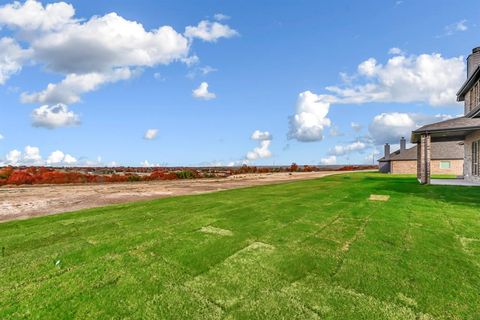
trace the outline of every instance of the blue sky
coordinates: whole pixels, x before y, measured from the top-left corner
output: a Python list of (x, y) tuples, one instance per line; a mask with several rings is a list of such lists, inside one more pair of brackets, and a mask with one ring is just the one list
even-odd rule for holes
[[(371, 163), (371, 156), (386, 141), (393, 143), (419, 125), (461, 114), (464, 109), (455, 102), (455, 93), (465, 77), (464, 60), (473, 47), (480, 45), (478, 38), (479, 28), (475, 22), (480, 10), (479, 1), (377, 1), (67, 1), (76, 12), (71, 18), (65, 5), (55, 12), (69, 21), (58, 22), (52, 27), (54, 14), (36, 15), (38, 24), (27, 19), (28, 10), (46, 10), (48, 2), (12, 5), (12, 1), (0, 1), (0, 38), (12, 40), (0, 42), (0, 79), (4, 79), (0, 83), (0, 164), (107, 164), (140, 165), (146, 160), (149, 164), (174, 165), (238, 164), (245, 163), (262, 165), (299, 163), (304, 164)], [(134, 48), (113, 36), (93, 39), (80, 28), (95, 16), (101, 18), (113, 12), (125, 20), (142, 24), (145, 33), (168, 25), (179, 38), (178, 53), (164, 61), (165, 54), (151, 58), (157, 47), (163, 48), (162, 39), (141, 42), (139, 56), (129, 57)], [(84, 76), (93, 73), (108, 78), (94, 89), (77, 92), (78, 101), (72, 101), (71, 92), (61, 92), (61, 86), (51, 98), (31, 94), (44, 91), (49, 83), (58, 84), (73, 74)], [(98, 68), (79, 68), (78, 51), (98, 58)], [(60, 104), (63, 117), (54, 119), (41, 112)], [(120, 48), (118, 52), (103, 52), (102, 41)], [(191, 92), (207, 82), (209, 95), (202, 89), (196, 97)], [(148, 129), (158, 130), (156, 136), (146, 140), (145, 135)], [(119, 80), (112, 75), (114, 71), (129, 72)], [(132, 31), (132, 43), (145, 34)], [(74, 40), (60, 44), (52, 42), (69, 37)], [(210, 28), (215, 22), (220, 28), (217, 33)], [(153, 62), (143, 63), (145, 54)], [(86, 39), (81, 45), (74, 39)], [(190, 34), (184, 29), (192, 26)]]

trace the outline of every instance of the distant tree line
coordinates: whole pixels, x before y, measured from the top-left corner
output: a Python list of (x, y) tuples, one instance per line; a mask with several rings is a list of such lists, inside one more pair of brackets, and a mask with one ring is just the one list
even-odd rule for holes
[(0, 185), (21, 185), (44, 184), (66, 184), (99, 183), (131, 182), (146, 181), (188, 179), (211, 178), (217, 178), (240, 174), (263, 173), (290, 172), (307, 172), (331, 170), (346, 171), (351, 171), (364, 169), (377, 168), (372, 166), (340, 166), (333, 168), (329, 168), (305, 165), (302, 167), (293, 162), (290, 166), (274, 167), (261, 167), (244, 165), (240, 167), (230, 168), (217, 168), (213, 167), (207, 168), (126, 168), (122, 167), (116, 168), (62, 168), (40, 167), (15, 167), (9, 166), (0, 168)]

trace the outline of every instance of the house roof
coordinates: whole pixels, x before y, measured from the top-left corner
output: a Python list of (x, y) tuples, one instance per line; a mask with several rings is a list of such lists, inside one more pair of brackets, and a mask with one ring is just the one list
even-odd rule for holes
[(431, 124), (422, 127), (412, 132), (415, 133), (419, 133), (439, 131), (453, 130), (474, 129), (480, 128), (480, 119), (476, 118), (459, 117), (457, 118), (451, 119)]
[[(431, 144), (431, 160), (447, 160), (464, 159), (464, 145), (457, 142), (437, 142)], [(406, 150), (402, 152), (398, 150), (390, 154), (390, 158), (391, 159), (387, 160), (383, 157), (377, 161), (383, 162), (384, 161), (396, 161), (417, 160), (417, 146), (415, 146)]]
[(421, 134), (426, 133), (430, 134), (433, 142), (448, 138), (455, 138), (458, 140), (460, 140), (473, 131), (480, 130), (480, 118), (474, 118), (461, 117), (426, 125), (412, 132), (411, 141), (412, 143), (416, 143), (419, 141)]

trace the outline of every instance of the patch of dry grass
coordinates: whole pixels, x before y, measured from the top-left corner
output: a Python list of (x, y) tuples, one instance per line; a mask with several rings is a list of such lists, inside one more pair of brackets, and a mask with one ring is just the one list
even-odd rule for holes
[(369, 200), (374, 201), (387, 201), (391, 198), (390, 197), (389, 195), (383, 195), (371, 194), (369, 198)]
[(199, 231), (204, 233), (213, 234), (224, 236), (232, 236), (233, 234), (233, 232), (229, 230), (218, 228), (211, 226), (205, 226), (207, 227), (202, 227)]

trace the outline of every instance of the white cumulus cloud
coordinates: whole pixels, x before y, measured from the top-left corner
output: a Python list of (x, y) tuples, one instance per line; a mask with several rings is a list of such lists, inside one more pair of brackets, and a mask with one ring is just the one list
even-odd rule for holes
[(272, 154), (269, 148), (271, 144), (271, 140), (264, 140), (260, 141), (260, 146), (255, 148), (251, 151), (247, 152), (246, 159), (252, 161), (259, 159), (268, 158), (272, 156)]
[(68, 105), (81, 101), (81, 94), (96, 90), (100, 86), (106, 83), (111, 83), (128, 79), (135, 73), (128, 68), (120, 68), (104, 73), (100, 73), (96, 72), (83, 74), (70, 74), (58, 84), (49, 83), (46, 89), (40, 92), (30, 94), (28, 93), (22, 93), (21, 97), (21, 101), (25, 103), (63, 104)]
[(43, 160), (38, 147), (26, 146), (23, 153), (16, 149), (9, 151), (6, 155), (3, 164), (12, 165), (50, 165), (54, 164), (59, 165), (71, 165), (77, 162), (77, 161), (73, 156), (66, 154), (59, 150), (52, 152), (46, 161)]
[(337, 160), (336, 156), (334, 155), (332, 155), (321, 159), (320, 162), (320, 164), (325, 165), (332, 165), (336, 164)]
[(144, 137), (144, 139), (148, 140), (152, 140), (156, 139), (156, 138), (158, 134), (158, 129), (149, 129), (145, 132)]
[[(255, 141), (258, 141), (258, 145), (252, 150), (247, 152), (245, 156), (242, 159), (225, 162), (225, 165), (229, 167), (247, 165), (256, 160), (270, 158), (272, 155), (270, 148), (272, 142), (273, 136), (267, 131), (256, 130), (251, 134), (250, 138)], [(222, 166), (224, 165), (222, 161), (215, 161), (203, 165), (212, 166)]]
[(10, 77), (18, 72), (22, 69), (22, 65), (24, 61), (28, 58), (30, 54), (30, 50), (26, 50), (22, 49), (18, 43), (14, 39), (5, 37), (0, 39), (0, 85), (3, 85)]
[(5, 164), (10, 165), (18, 165), (21, 160), (22, 152), (16, 149), (15, 149), (8, 152), (5, 157)]
[(85, 159), (78, 159), (71, 155), (59, 150), (54, 151), (45, 159), (41, 156), (40, 148), (28, 145), (27, 145), (22, 152), (16, 149), (9, 151), (3, 158), (0, 158), (0, 166), (6, 165), (23, 166), (94, 166), (102, 166), (106, 164), (101, 163), (101, 158), (96, 161), (92, 161)]
[(466, 67), (462, 56), (458, 57), (445, 58), (439, 53), (412, 55), (406, 55), (402, 50), (390, 49), (390, 53), (395, 55), (384, 64), (379, 63), (375, 58), (370, 58), (360, 63), (357, 68), (357, 73), (353, 75), (342, 74), (343, 84), (340, 86), (329, 86), (325, 88), (328, 93), (320, 95), (307, 91), (300, 94), (297, 103), (296, 112), (290, 119), (290, 126), (289, 137), (305, 142), (322, 140), (324, 128), (332, 124), (327, 116), (332, 104), (400, 103), (423, 103), (432, 106), (461, 106), (456, 100), (456, 93), (464, 81)]
[(63, 160), (63, 163), (68, 164), (73, 164), (77, 162), (77, 159), (72, 156), (68, 154), (66, 154)]
[(256, 130), (252, 133), (251, 138), (251, 139), (256, 140), (272, 140), (272, 136), (268, 131), (264, 131)]
[(245, 159), (247, 162), (271, 157), (273, 155), (269, 149), (273, 138), (271, 134), (267, 131), (256, 130), (252, 133), (251, 138), (252, 140), (259, 141), (259, 146), (250, 151), (246, 154)]
[(5, 165), (43, 165), (42, 157), (41, 157), (39, 147), (26, 146), (23, 153), (16, 149), (9, 151), (6, 155), (4, 161), (0, 161), (0, 164)]
[(209, 86), (207, 82), (202, 82), (199, 86), (199, 87), (193, 90), (192, 93), (193, 97), (197, 98), (198, 99), (209, 100), (217, 98), (215, 97), (217, 96), (213, 93), (208, 91), (208, 88)]
[(38, 147), (26, 146), (24, 152), (23, 161), (26, 163), (34, 165), (38, 165), (42, 164), (42, 157), (40, 154), (40, 150)]
[(331, 93), (330, 98), (334, 103), (359, 104), (378, 102), (401, 103), (413, 103), (418, 102), (428, 104), (432, 106), (457, 105), (456, 98), (456, 93), (465, 79), (465, 65), (463, 57), (444, 58), (438, 53), (407, 56), (401, 53), (389, 59), (385, 64), (380, 64), (375, 58), (370, 58), (358, 65), (358, 83), (346, 83), (342, 86), (330, 86), (326, 88)]
[(321, 95), (317, 95), (309, 91), (306, 91), (299, 94), (296, 105), (296, 110), (294, 115), (290, 117), (290, 123), (289, 138), (304, 142), (319, 141), (323, 139), (323, 132), (325, 127), (329, 127), (331, 125), (331, 121), (327, 117), (330, 107), (330, 103), (326, 97)]
[(46, 31), (59, 30), (68, 24), (75, 23), (73, 17), (75, 13), (75, 10), (73, 6), (64, 2), (55, 3), (49, 4), (44, 7), (40, 2), (32, 0), (26, 0), (23, 4), (17, 1), (0, 7), (0, 22), (8, 27), (25, 31)]
[(330, 150), (330, 154), (333, 155), (337, 156), (341, 156), (357, 151), (361, 151), (367, 148), (368, 146), (367, 144), (361, 141), (356, 141), (346, 145), (339, 145), (333, 146), (335, 147)]
[[(212, 43), (221, 38), (229, 38), (239, 33), (228, 26), (218, 22), (202, 21), (196, 26), (189, 26), (183, 35), (170, 26), (166, 25), (148, 30), (139, 22), (127, 19), (114, 12), (103, 15), (96, 15), (86, 19), (75, 18), (75, 7), (64, 2), (57, 2), (44, 5), (40, 1), (28, 0), (24, 2), (17, 1), (0, 6), (0, 29), (11, 29), (14, 38), (0, 38), (0, 85), (4, 84), (10, 76), (18, 72), (26, 62), (39, 65), (48, 70), (64, 76), (60, 83), (51, 83), (44, 89), (37, 92), (23, 92), (21, 102), (55, 105), (60, 103), (68, 105), (81, 101), (82, 94), (97, 90), (103, 85), (129, 79), (143, 69), (171, 63), (177, 61), (190, 65), (198, 62), (198, 56), (189, 54), (193, 39), (198, 38)], [(210, 99), (215, 96), (205, 91), (203, 98)], [(227, 17), (218, 15), (216, 19), (224, 19)]]
[(72, 111), (70, 111), (66, 105), (62, 104), (58, 104), (54, 105), (44, 105), (38, 108), (33, 110), (31, 114), (32, 120), (32, 125), (35, 127), (42, 127), (50, 129), (73, 126), (80, 124), (80, 120), (79, 116)]
[(49, 155), (46, 161), (47, 166), (48, 165), (71, 165), (76, 163), (78, 161), (74, 157), (68, 154), (64, 154), (61, 150), (56, 150)]
[(140, 165), (143, 167), (160, 167), (161, 165), (157, 163), (151, 163), (147, 160), (143, 160), (145, 161), (140, 162)]
[(429, 115), (410, 113), (393, 112), (391, 113), (383, 113), (375, 116), (369, 126), (369, 132), (375, 144), (394, 143), (398, 143), (401, 137), (405, 137), (408, 141), (412, 131), (428, 123), (436, 122), (450, 119), (452, 116), (443, 114), (433, 115)]
[(80, 74), (111, 71), (116, 68), (133, 66), (142, 67), (150, 67), (160, 64), (168, 64), (176, 60), (188, 57), (189, 49), (189, 42), (184, 36), (178, 33), (170, 26), (164, 26), (148, 31), (138, 22), (128, 20), (115, 13), (110, 13), (103, 16), (95, 16), (84, 22), (78, 22), (67, 24), (57, 31), (39, 32), (37, 36), (28, 42), (34, 51), (34, 57), (45, 64), (48, 69), (65, 74)]
[(188, 58), (190, 44), (188, 39), (168, 25), (147, 31), (140, 23), (126, 19), (115, 13), (110, 13), (103, 16), (94, 16), (87, 20), (74, 19), (75, 10), (72, 6), (61, 2), (44, 6), (39, 2), (31, 0), (21, 4), (17, 2), (0, 7), (0, 25), (19, 31), (18, 37), (28, 45), (34, 61), (45, 65), (47, 69), (69, 76), (97, 75), (98, 79), (85, 78), (86, 82), (95, 81), (95, 89), (102, 81), (98, 74), (105, 74), (103, 82), (109, 82), (113, 72), (119, 68), (144, 67), (150, 67), (161, 64), (168, 64), (176, 60), (181, 61)]
[(215, 42), (221, 38), (230, 38), (238, 35), (239, 33), (235, 30), (231, 28), (227, 25), (217, 22), (213, 22), (206, 20), (201, 20), (197, 26), (186, 26), (184, 35), (188, 38), (198, 38), (204, 41), (209, 42)]

